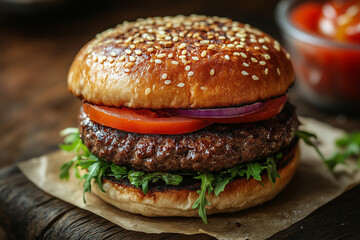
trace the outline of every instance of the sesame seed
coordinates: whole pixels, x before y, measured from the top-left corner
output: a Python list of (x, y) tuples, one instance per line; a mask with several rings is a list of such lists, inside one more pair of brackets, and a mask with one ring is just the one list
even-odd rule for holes
[(130, 43), (132, 41), (133, 37), (129, 37), (129, 38), (125, 40), (125, 43)]
[(127, 49), (125, 51), (126, 54), (130, 55), (132, 52), (131, 50)]
[(230, 40), (232, 42), (236, 40), (236, 37), (231, 37)]
[(233, 55), (235, 56), (239, 56), (241, 54), (238, 52), (234, 52)]
[(162, 58), (165, 57), (165, 54), (162, 53), (157, 55), (158, 58)]
[(175, 42), (179, 41), (179, 39), (176, 35), (173, 39), (174, 43)]
[(93, 56), (92, 60), (95, 62), (99, 59), (98, 58), (97, 56)]
[(235, 46), (234, 44), (228, 44), (227, 47), (231, 48)]
[(183, 55), (185, 55), (187, 52), (187, 50), (184, 50), (180, 53)]
[(134, 66), (134, 63), (132, 62), (129, 62), (125, 63), (124, 67), (126, 68), (130, 68)]
[(230, 60), (230, 59), (229, 55), (225, 55), (224, 57), (226, 60)]
[(173, 54), (171, 52), (169, 55), (168, 53), (168, 58), (172, 58), (173, 56)]
[(130, 55), (129, 59), (132, 63), (133, 62), (136, 60), (135, 57), (131, 56)]
[(247, 55), (245, 53), (241, 52), (240, 54), (243, 58), (247, 58)]
[(205, 50), (201, 53), (201, 57), (205, 57), (207, 53), (207, 51)]
[(243, 48), (243, 45), (236, 45), (236, 48)]
[(195, 56), (191, 58), (194, 60), (197, 61), (199, 60), (199, 58)]
[(168, 85), (171, 83), (171, 80), (168, 80), (164, 81), (165, 84)]
[(255, 50), (259, 50), (260, 48), (257, 46), (254, 47)]
[(244, 62), (243, 65), (243, 66), (248, 67), (249, 65), (249, 64)]
[(253, 38), (252, 39), (251, 37), (250, 42), (255, 43), (257, 42), (257, 40)]
[(116, 56), (116, 53), (115, 52), (111, 52), (110, 55), (114, 57)]
[(135, 49), (135, 45), (131, 44), (130, 47), (130, 49)]
[(179, 63), (176, 61), (175, 61), (170, 62), (174, 65), (178, 65)]
[(181, 88), (185, 86), (185, 84), (184, 83), (180, 83), (176, 85)]
[(280, 45), (276, 40), (274, 43), (274, 48), (278, 51), (282, 50), (281, 49)]
[(256, 58), (252, 57), (251, 56), (251, 61), (255, 63), (259, 62), (258, 61)]
[(108, 61), (111, 63), (115, 60), (111, 57), (108, 57)]
[(289, 57), (291, 57), (289, 53), (286, 53), (286, 58), (289, 59), (291, 58)]
[(154, 48), (150, 47), (152, 48), (148, 48), (147, 51), (150, 52), (154, 51)]
[(182, 49), (186, 47), (186, 44), (185, 43), (181, 43), (179, 46), (179, 49)]
[(281, 73), (279, 68), (277, 68), (277, 74), (280, 75)]
[(267, 74), (268, 76), (268, 74), (269, 71), (267, 67), (264, 72), (266, 76)]
[(258, 39), (259, 43), (264, 43), (265, 41), (265, 39), (264, 38), (260, 38)]
[(215, 70), (213, 69), (210, 70), (210, 75), (214, 75), (215, 74)]
[(264, 61), (260, 61), (259, 64), (262, 65), (266, 65), (266, 62)]
[(106, 60), (102, 57), (98, 57), (98, 59), (97, 59), (100, 64), (101, 64)]
[(270, 58), (270, 55), (268, 54), (263, 54), (264, 58), (267, 60), (271, 59)]
[(188, 74), (189, 77), (193, 76), (194, 74), (193, 70), (192, 72), (191, 70)]
[(149, 88), (148, 87), (145, 91), (145, 95), (149, 95), (151, 93), (151, 89)]
[(125, 74), (126, 73), (130, 72), (130, 70), (126, 68), (127, 69), (124, 69)]
[(259, 79), (256, 75), (252, 75), (252, 79), (255, 80), (259, 80)]
[(210, 50), (215, 48), (215, 45), (214, 44), (210, 44), (207, 49)]
[(185, 68), (186, 71), (190, 71), (190, 66), (188, 64)]
[(199, 47), (200, 46), (202, 45), (198, 42), (195, 42), (195, 46)]
[(218, 38), (222, 40), (225, 40), (227, 38), (224, 36), (219, 36)]
[(208, 88), (204, 86), (203, 86), (199, 88), (202, 90), (206, 90)]
[(268, 47), (266, 45), (262, 45), (262, 47), (264, 50), (268, 50)]
[(125, 56), (122, 56), (118, 59), (121, 61), (123, 61), (125, 58)]
[(160, 64), (162, 63), (162, 60), (158, 59), (155, 59), (155, 63)]
[(136, 50), (134, 51), (136, 55), (141, 55), (142, 54), (141, 50)]
[(185, 58), (181, 59), (181, 60), (184, 65), (188, 63), (187, 62)]
[(249, 73), (245, 71), (242, 71), (242, 74), (245, 75), (249, 75)]
[(103, 56), (98, 59), (99, 63), (104, 63), (102, 62), (106, 61), (107, 57), (105, 56)]
[(162, 76), (162, 79), (166, 80), (165, 79), (167, 78), (167, 74), (165, 72)]

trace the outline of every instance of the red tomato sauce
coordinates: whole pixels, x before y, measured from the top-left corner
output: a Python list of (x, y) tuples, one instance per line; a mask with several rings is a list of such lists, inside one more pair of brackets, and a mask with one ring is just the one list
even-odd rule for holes
[(301, 57), (295, 64), (302, 76), (299, 76), (305, 83), (311, 89), (323, 96), (342, 101), (356, 101), (360, 102), (360, 0), (336, 1), (322, 2), (305, 2), (293, 9), (290, 15), (290, 19), (295, 26), (305, 32), (329, 40), (335, 44), (322, 45), (299, 42), (295, 43), (295, 48)]

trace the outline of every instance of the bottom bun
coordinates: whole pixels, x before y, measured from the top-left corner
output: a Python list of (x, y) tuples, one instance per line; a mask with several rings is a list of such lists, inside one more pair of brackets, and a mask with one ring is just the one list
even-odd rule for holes
[[(103, 186), (105, 193), (100, 190), (97, 184), (93, 184), (93, 192), (105, 201), (124, 211), (151, 217), (177, 216), (192, 217), (198, 217), (198, 209), (192, 209), (192, 206), (199, 196), (196, 190), (183, 189), (175, 190), (171, 189), (167, 190), (155, 190), (149, 189), (148, 193), (144, 194), (142, 190), (128, 185), (112, 181), (108, 179), (103, 179)], [(299, 148), (297, 144), (292, 152), (288, 155), (289, 157), (287, 164), (277, 171), (281, 177), (276, 179), (276, 183), (272, 184), (265, 173), (262, 176), (262, 185), (256, 180), (252, 178), (248, 180), (242, 178), (235, 180), (227, 185), (224, 191), (217, 196), (213, 193), (206, 196), (211, 205), (206, 205), (207, 215), (218, 213), (234, 212), (246, 209), (261, 204), (270, 200), (276, 196), (289, 182), (296, 171), (299, 163)]]

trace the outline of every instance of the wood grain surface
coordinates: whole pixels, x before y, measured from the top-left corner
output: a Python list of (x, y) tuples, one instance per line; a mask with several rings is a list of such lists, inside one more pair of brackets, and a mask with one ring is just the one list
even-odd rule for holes
[[(192, 13), (223, 16), (248, 23), (269, 33), (275, 38), (280, 40), (280, 34), (273, 17), (276, 0), (249, 1), (245, 0), (204, 1), (167, 1), (163, 0), (155, 1), (105, 1), (93, 0), (84, 2), (80, 1), (68, 1), (49, 6), (15, 6), (0, 4), (0, 153), (0, 200), (0, 224), (7, 231), (6, 236), (0, 229), (0, 239), (41, 239), (100, 239), (104, 238), (115, 239), (185, 239), (189, 236), (177, 234), (147, 234), (125, 230), (93, 214), (56, 199), (44, 193), (29, 182), (14, 164), (56, 150), (61, 138), (57, 135), (62, 128), (76, 125), (80, 101), (67, 92), (66, 80), (68, 68), (79, 49), (99, 32), (111, 27), (125, 20), (133, 20), (139, 17), (172, 15), (181, 14), (188, 15)], [(275, 235), (272, 239), (279, 239), (316, 236), (319, 240), (330, 235), (328, 239), (356, 239), (359, 235), (358, 223), (360, 214), (355, 200), (360, 198), (360, 189), (357, 187), (288, 229)], [(290, 93), (291, 99), (298, 107), (298, 114), (315, 118), (350, 131), (360, 129), (360, 117), (338, 113), (327, 113), (313, 107), (300, 98), (295, 86)], [(211, 239), (205, 235), (195, 235), (191, 239)]]

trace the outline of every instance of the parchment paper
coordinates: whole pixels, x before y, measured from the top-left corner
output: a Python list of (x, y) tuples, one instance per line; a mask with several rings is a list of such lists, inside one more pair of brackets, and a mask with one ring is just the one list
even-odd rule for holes
[[(83, 203), (82, 197), (83, 187), (72, 173), (69, 181), (59, 180), (59, 166), (70, 159), (72, 155), (59, 151), (20, 163), (19, 167), (27, 178), (42, 190), (58, 198), (103, 217), (116, 224), (126, 229), (150, 233), (160, 233), (164, 232), (190, 234), (205, 233), (220, 239), (261, 239), (266, 238), (300, 220), (322, 205), (343, 192), (349, 185), (359, 181), (360, 177), (355, 167), (337, 167), (335, 176), (329, 171), (316, 154), (314, 150), (302, 144), (301, 149), (301, 162), (298, 170), (290, 184), (274, 199), (268, 203), (245, 211), (233, 214), (221, 214), (208, 217), (208, 225), (204, 224), (200, 218), (150, 218), (121, 211), (104, 202), (92, 194), (86, 194), (87, 204)], [(327, 157), (334, 151), (334, 139), (342, 135), (343, 131), (312, 119), (301, 118), (302, 128), (316, 133), (320, 139), (320, 148)]]

